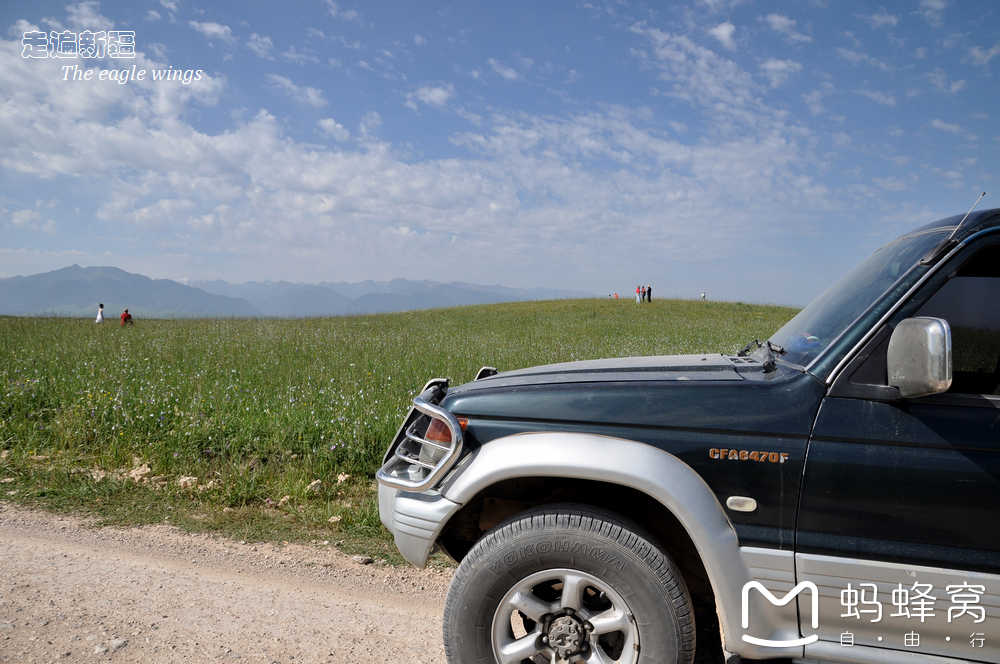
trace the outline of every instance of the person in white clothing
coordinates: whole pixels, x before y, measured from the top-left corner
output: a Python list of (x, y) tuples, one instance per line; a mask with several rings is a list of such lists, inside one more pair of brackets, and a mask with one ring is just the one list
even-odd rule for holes
[(95, 322), (99, 324), (104, 322), (104, 315), (103, 311), (104, 307), (103, 303), (100, 303)]

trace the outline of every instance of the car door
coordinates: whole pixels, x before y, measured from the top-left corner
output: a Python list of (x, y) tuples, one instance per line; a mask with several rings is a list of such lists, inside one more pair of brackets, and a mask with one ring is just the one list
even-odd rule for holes
[[(844, 369), (821, 404), (808, 449), (796, 531), (796, 579), (815, 582), (820, 594), (819, 642), (805, 649), (818, 654), (863, 647), (889, 648), (919, 656), (931, 654), (1000, 663), (1000, 430), (1000, 243), (984, 237), (951, 258), (877, 332)], [(886, 351), (893, 326), (909, 316), (933, 316), (947, 320), (952, 330), (953, 384), (945, 394), (901, 400), (886, 382)], [(800, 600), (800, 627), (809, 633), (807, 606)]]

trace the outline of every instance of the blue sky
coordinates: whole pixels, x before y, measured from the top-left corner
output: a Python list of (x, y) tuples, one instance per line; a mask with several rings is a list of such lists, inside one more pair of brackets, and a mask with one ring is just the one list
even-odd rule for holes
[[(27, 274), (72, 264), (107, 265), (174, 279), (333, 281), (402, 278), (570, 288), (603, 294), (651, 281), (657, 294), (802, 304), (878, 246), (911, 227), (966, 210), (981, 190), (993, 192), (982, 207), (997, 207), (1000, 99), (1000, 4), (992, 1), (918, 0), (899, 2), (697, 0), (686, 4), (615, 2), (402, 3), (313, 1), (224, 3), (160, 0), (149, 2), (8, 2), (0, 10), (0, 275)], [(22, 32), (135, 30), (136, 59), (23, 59)], [(66, 81), (61, 68), (69, 63), (96, 70), (128, 66), (203, 70), (199, 81)]]

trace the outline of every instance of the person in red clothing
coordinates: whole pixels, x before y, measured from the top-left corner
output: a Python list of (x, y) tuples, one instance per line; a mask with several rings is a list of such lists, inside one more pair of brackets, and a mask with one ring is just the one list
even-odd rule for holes
[(121, 321), (121, 326), (132, 325), (134, 324), (132, 318), (132, 317), (127, 308), (125, 308), (122, 313), (120, 317)]

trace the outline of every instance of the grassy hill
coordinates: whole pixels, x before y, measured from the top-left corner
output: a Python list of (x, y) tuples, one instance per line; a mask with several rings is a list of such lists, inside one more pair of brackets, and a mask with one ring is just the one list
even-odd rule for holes
[(221, 531), (246, 539), (340, 540), (344, 549), (386, 554), (392, 548), (378, 522), (372, 476), (415, 391), (430, 377), (448, 376), (454, 384), (468, 381), (483, 364), (509, 369), (544, 363), (603, 357), (704, 352), (733, 352), (753, 337), (765, 338), (796, 312), (789, 308), (740, 304), (660, 300), (650, 304), (596, 299), (514, 303), (342, 318), (298, 320), (149, 320), (128, 328), (74, 319), (0, 318), (0, 483), (0, 499), (93, 512), (114, 523), (170, 522), (183, 527)]

